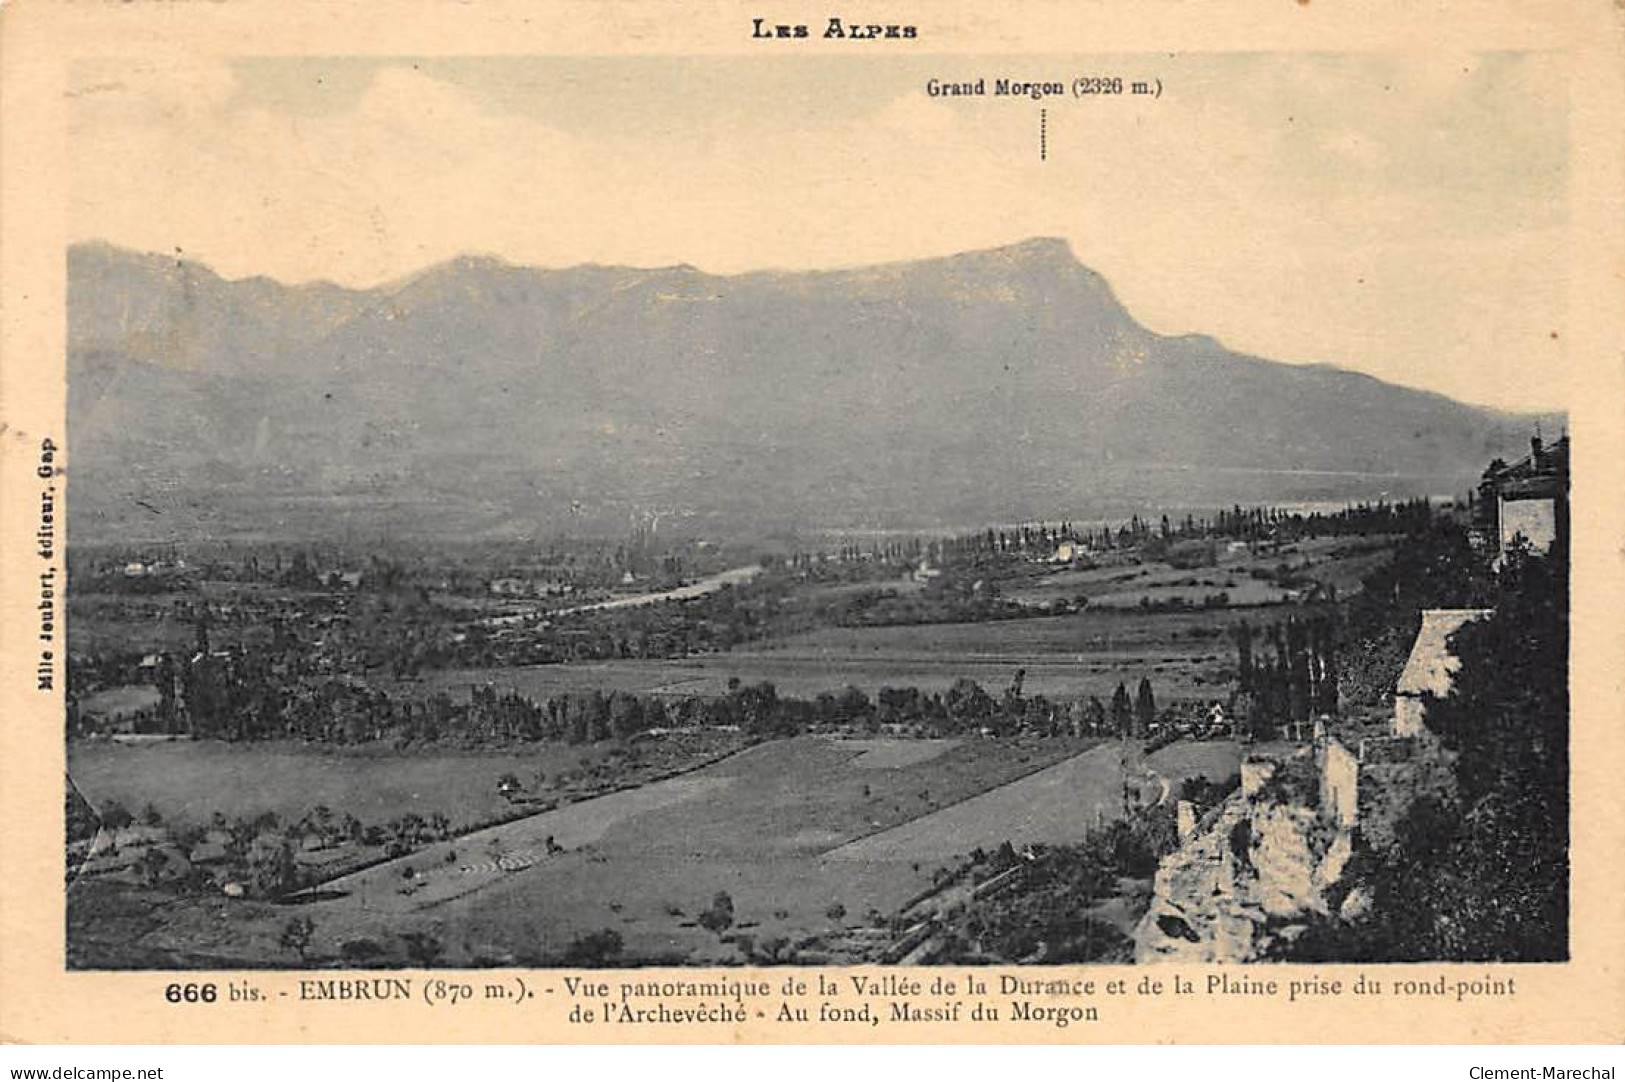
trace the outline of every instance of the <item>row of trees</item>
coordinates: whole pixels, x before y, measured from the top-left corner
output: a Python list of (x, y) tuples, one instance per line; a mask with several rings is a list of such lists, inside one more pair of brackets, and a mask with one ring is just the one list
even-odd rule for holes
[[(1083, 526), (1067, 521), (1053, 524), (1041, 522), (984, 530), (948, 538), (915, 537), (844, 543), (827, 557), (842, 562), (955, 562), (978, 555), (1001, 554), (1050, 557), (1066, 542), (1088, 552), (1110, 552), (1159, 543), (1214, 539), (1285, 542), (1331, 536), (1365, 536), (1409, 534), (1425, 529), (1433, 516), (1433, 508), (1426, 498), (1398, 501), (1355, 502), (1335, 511), (1306, 511), (1268, 506), (1244, 508), (1239, 505), (1207, 515), (1186, 514), (1177, 518), (1164, 514), (1155, 521), (1135, 514), (1119, 525)], [(792, 568), (812, 567), (826, 557), (799, 551), (786, 559)]]
[[(226, 694), (187, 693), (184, 711), (167, 695), (155, 720), (168, 732), (232, 741), (294, 738), (316, 743), (349, 744), (389, 741), (399, 745), (453, 743), (482, 746), (539, 741), (578, 743), (631, 739), (644, 733), (672, 730), (725, 729), (762, 737), (785, 736), (816, 729), (875, 731), (884, 726), (902, 726), (936, 734), (1028, 732), (1052, 736), (1120, 735), (1147, 736), (1160, 715), (1150, 679), (1142, 678), (1134, 695), (1120, 682), (1108, 707), (1096, 697), (1062, 704), (1024, 691), (1025, 670), (1019, 670), (1001, 694), (991, 693), (972, 679), (960, 678), (944, 692), (925, 692), (913, 687), (880, 689), (874, 698), (855, 686), (805, 699), (781, 696), (772, 682), (745, 684), (734, 678), (723, 696), (674, 699), (619, 691), (564, 691), (540, 700), (487, 685), (472, 685), (466, 702), (443, 690), (423, 698), (396, 697), (376, 686), (353, 680), (302, 681), (287, 692), (270, 678), (220, 683)], [(180, 683), (195, 690), (201, 683), (193, 674)]]
[(1243, 619), (1233, 629), (1238, 661), (1238, 690), (1248, 706), (1244, 711), (1253, 735), (1260, 739), (1271, 738), (1285, 726), (1307, 722), (1319, 715), (1335, 716), (1339, 711), (1337, 628), (1332, 614), (1318, 613), (1304, 617), (1294, 616), (1256, 628)]

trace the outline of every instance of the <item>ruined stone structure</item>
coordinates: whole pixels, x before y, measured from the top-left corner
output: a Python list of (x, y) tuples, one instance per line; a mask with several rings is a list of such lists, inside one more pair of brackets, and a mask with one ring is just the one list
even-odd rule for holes
[(1320, 746), (1322, 758), (1319, 795), (1321, 807), (1330, 821), (1340, 830), (1352, 830), (1359, 823), (1359, 781), (1360, 757), (1334, 738), (1327, 738)]
[(1451, 757), (1423, 725), (1426, 695), (1448, 696), (1459, 662), (1449, 649), (1450, 636), (1487, 610), (1432, 610), (1427, 613), (1398, 686), (1393, 721), (1365, 727), (1317, 724), (1313, 743), (1285, 754), (1248, 756), (1242, 764), (1240, 789), (1197, 820), (1189, 807), (1180, 807), (1180, 847), (1160, 861), (1149, 909), (1135, 931), (1137, 962), (1245, 963), (1275, 956), (1314, 922), (1331, 918), (1356, 923), (1370, 906), (1370, 895), (1360, 883), (1344, 880), (1350, 859), (1362, 846), (1379, 850), (1391, 844), (1398, 824), (1418, 797), (1447, 794), (1454, 782)]
[(1151, 906), (1135, 932), (1137, 962), (1173, 960), (1203, 963), (1251, 961), (1267, 954), (1278, 942), (1304, 930), (1310, 916), (1328, 916), (1332, 910), (1327, 888), (1338, 878), (1351, 850), (1349, 843), (1339, 844), (1322, 822), (1313, 801), (1304, 802), (1300, 795), (1313, 790), (1315, 766), (1308, 748), (1284, 758), (1251, 758), (1243, 764), (1244, 787), (1202, 817), (1180, 848), (1159, 863)]

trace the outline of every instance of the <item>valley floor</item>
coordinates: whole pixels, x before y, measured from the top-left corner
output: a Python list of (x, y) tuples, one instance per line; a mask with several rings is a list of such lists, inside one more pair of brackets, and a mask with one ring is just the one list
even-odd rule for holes
[[(389, 955), (413, 932), (437, 945), (436, 965), (537, 964), (560, 958), (583, 939), (613, 929), (622, 944), (622, 961), (729, 965), (749, 960), (761, 944), (813, 944), (812, 949), (854, 961), (890, 939), (888, 920), (973, 848), (1075, 841), (1091, 825), (1120, 815), (1124, 793), (1121, 743), (1043, 738), (904, 740), (803, 736), (760, 744), (695, 771), (465, 834), (330, 880), (282, 905), (209, 895), (178, 898), (115, 878), (85, 879), (70, 889), (70, 950), (76, 968), (216, 964), (225, 959), (251, 967), (336, 964), (363, 951)], [(1169, 777), (1222, 776), (1234, 770), (1240, 753), (1229, 743), (1164, 748), (1147, 765)], [(282, 927), (294, 916), (310, 918), (315, 928), (303, 960), (278, 944)], [(700, 917), (725, 893), (732, 910), (727, 928), (707, 930)], [(1133, 776), (1155, 800), (1154, 774), (1139, 770)]]

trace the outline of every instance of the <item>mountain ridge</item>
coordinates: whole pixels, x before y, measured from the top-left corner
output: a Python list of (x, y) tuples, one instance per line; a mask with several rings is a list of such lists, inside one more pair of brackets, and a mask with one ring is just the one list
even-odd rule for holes
[[(1032, 238), (998, 248), (876, 266), (716, 275), (689, 266), (532, 268), (485, 256), (461, 256), (373, 289), (222, 276), (192, 261), (93, 242), (69, 248), (69, 425), (80, 536), (126, 531), (231, 536), (361, 529), (513, 535), (608, 525), (650, 506), (675, 507), (709, 528), (789, 524), (807, 527), (1049, 517), (1135, 502), (1191, 506), (1374, 494), (1393, 478), (1406, 495), (1461, 490), (1491, 457), (1515, 453), (1539, 417), (1475, 407), (1328, 364), (1284, 364), (1233, 352), (1206, 335), (1160, 336), (1138, 324), (1109, 285), (1059, 238)], [(1264, 476), (1370, 476), (1368, 487), (1233, 481), (1238, 469)], [(1169, 483), (1166, 470), (1188, 470), (1187, 483)]]

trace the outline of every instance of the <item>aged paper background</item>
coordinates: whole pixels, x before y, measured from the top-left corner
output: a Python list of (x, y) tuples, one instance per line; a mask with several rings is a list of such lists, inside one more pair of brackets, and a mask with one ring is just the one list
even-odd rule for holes
[[(4, 678), (0, 683), (0, 806), (0, 1040), (36, 1042), (425, 1041), (846, 1041), (1507, 1042), (1618, 1041), (1625, 1032), (1625, 875), (1619, 861), (1625, 817), (1621, 604), (1625, 525), (1622, 519), (1622, 225), (1621, 8), (1609, 3), (1439, 4), (1418, 12), (1407, 5), (1303, 0), (1265, 4), (889, 5), (884, 13), (800, 5), (793, 11), (734, 5), (427, 3), (50, 3), (26, 0), (0, 12), (0, 431), (5, 540), (0, 560)], [(1126, 996), (1103, 1004), (1100, 1023), (1070, 1028), (916, 1026), (905, 1031), (749, 1023), (732, 1032), (652, 1026), (599, 1029), (566, 1025), (564, 996), (532, 1005), (300, 1004), (290, 1001), (169, 1005), (164, 974), (67, 973), (63, 960), (61, 698), (33, 690), (35, 584), (28, 552), (39, 509), (33, 471), (42, 437), (64, 444), (64, 247), (80, 231), (66, 204), (72, 153), (67, 93), (72, 65), (138, 58), (157, 67), (236, 57), (696, 56), (716, 61), (764, 52), (748, 35), (751, 17), (822, 24), (830, 16), (919, 25), (920, 41), (794, 42), (795, 57), (860, 57), (877, 66), (925, 57), (1265, 53), (1542, 52), (1567, 76), (1570, 209), (1565, 240), (1567, 312), (1563, 353), (1474, 377), (1480, 402), (1498, 398), (1492, 381), (1565, 381), (1575, 443), (1572, 961), (1561, 965), (1417, 967), (1458, 977), (1515, 975), (1517, 995), (1469, 1003), (1340, 997), (1291, 1004), (1227, 998)], [(886, 207), (876, 251), (940, 224), (940, 207)], [(773, 224), (757, 220), (713, 239), (718, 264), (753, 265), (754, 233)], [(1187, 221), (1180, 244), (1262, 244), (1268, 241), (1193, 233)], [(199, 200), (186, 213), (231, 220), (241, 209)], [(806, 167), (839, 170), (844, 147), (830, 144)], [(1450, 295), (1410, 297), (1409, 315), (1452, 304)], [(315, 256), (308, 267), (279, 266), (282, 278), (318, 277), (327, 270)], [(1020, 199), (1031, 175), (1015, 170), (1009, 189), (985, 197)], [(747, 160), (733, 174), (741, 187), (763, 182)], [(299, 975), (259, 975), (260, 985), (289, 988)], [(868, 262), (868, 252), (843, 261), (818, 250), (807, 263)], [(816, 229), (799, 228), (788, 243), (814, 245)], [(661, 161), (627, 161), (627, 169), (659, 173)], [(456, 245), (460, 222), (448, 213), (445, 234)], [(787, 971), (768, 970), (763, 978), (778, 986)], [(958, 199), (944, 176), (943, 205)], [(794, 103), (779, 120), (796, 126)], [(786, 217), (817, 216), (787, 205)]]

